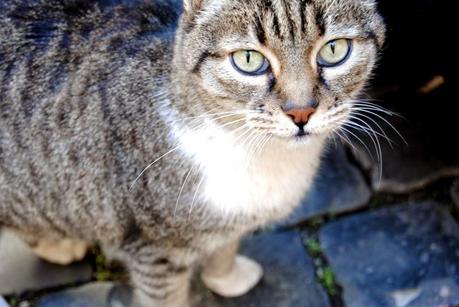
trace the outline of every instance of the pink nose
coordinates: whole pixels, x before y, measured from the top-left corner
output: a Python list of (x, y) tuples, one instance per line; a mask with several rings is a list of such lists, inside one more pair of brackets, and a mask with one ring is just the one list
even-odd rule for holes
[(305, 107), (303, 108), (296, 108), (286, 111), (286, 114), (292, 119), (295, 124), (301, 128), (305, 126), (309, 120), (311, 116), (316, 110), (315, 108), (309, 107)]

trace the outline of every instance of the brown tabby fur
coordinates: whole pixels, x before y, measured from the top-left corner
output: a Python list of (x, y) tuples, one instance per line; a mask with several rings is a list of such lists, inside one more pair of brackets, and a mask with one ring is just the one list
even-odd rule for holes
[[(357, 98), (369, 77), (384, 39), (384, 26), (372, 0), (186, 0), (179, 22), (180, 8), (166, 1), (4, 0), (0, 3), (0, 226), (17, 231), (28, 240), (73, 238), (102, 244), (118, 251), (130, 271), (139, 304), (147, 306), (178, 307), (187, 305), (188, 278), (193, 267), (206, 255), (264, 224), (281, 219), (291, 212), (310, 185), (327, 137), (340, 125), (336, 109), (346, 116), (350, 113), (344, 102)], [(204, 181), (205, 161), (195, 159), (190, 145), (171, 152), (153, 165), (135, 181), (140, 172), (150, 163), (180, 144), (183, 135), (195, 131), (221, 129), (223, 133), (214, 138), (225, 139), (226, 134), (242, 126), (230, 122), (241, 118), (259, 135), (267, 136), (264, 149), (254, 150), (247, 169), (252, 168), (249, 193), (272, 196), (277, 201), (264, 210), (261, 203), (236, 204), (234, 209), (214, 202), (219, 194), (202, 188), (220, 180)], [(272, 62), (274, 73), (264, 79), (240, 79), (223, 64), (229, 53), (238, 49), (253, 49), (258, 46)], [(354, 39), (353, 65), (340, 73), (316, 67), (315, 54), (329, 34)], [(290, 132), (296, 128), (281, 110), (287, 102), (302, 105), (313, 99), (319, 102), (315, 123), (311, 118), (310, 136), (297, 142)], [(209, 167), (224, 167), (233, 156), (211, 155)], [(225, 118), (212, 117), (212, 113), (237, 111), (251, 111), (249, 115), (234, 114)], [(216, 171), (222, 178), (222, 185), (228, 180), (228, 190), (238, 179)], [(198, 148), (199, 154), (214, 151), (210, 142), (209, 148)]]

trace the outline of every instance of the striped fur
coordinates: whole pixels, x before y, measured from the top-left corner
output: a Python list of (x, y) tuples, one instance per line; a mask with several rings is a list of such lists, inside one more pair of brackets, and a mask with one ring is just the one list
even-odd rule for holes
[[(190, 273), (199, 260), (262, 225), (285, 217), (293, 210), (310, 185), (328, 136), (350, 112), (339, 103), (357, 97), (369, 77), (384, 39), (384, 27), (372, 0), (186, 0), (180, 20), (181, 8), (170, 1), (74, 0), (0, 0), (0, 226), (13, 229), (29, 240), (73, 238), (102, 244), (116, 250), (130, 270), (139, 305), (169, 307), (186, 306)], [(228, 53), (238, 49), (260, 49), (271, 62), (273, 74), (252, 79), (238, 74), (228, 67)], [(318, 69), (313, 60), (320, 46), (328, 40), (343, 36), (354, 38), (354, 54), (348, 64), (336, 70)], [(288, 102), (303, 105), (312, 99), (319, 101), (319, 108), (307, 127), (310, 136), (300, 142), (292, 136), (297, 128), (281, 110)], [(210, 113), (235, 112), (225, 117)], [(155, 164), (141, 173), (153, 160)]]

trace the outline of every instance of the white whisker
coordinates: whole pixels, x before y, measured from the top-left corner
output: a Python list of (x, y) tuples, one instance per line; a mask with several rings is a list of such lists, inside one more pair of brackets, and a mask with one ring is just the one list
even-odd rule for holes
[[(406, 140), (399, 131), (395, 128), (393, 124), (392, 124), (386, 119), (378, 114), (375, 113), (368, 110), (364, 110), (360, 109), (358, 111), (376, 116), (382, 120), (393, 129), (406, 145), (408, 145), (407, 141)], [(371, 119), (371, 118), (362, 114), (358, 114), (365, 117), (367, 117), (365, 118)], [(380, 128), (381, 130), (383, 129), (381, 128)]]
[(195, 203), (198, 194), (201, 186), (204, 180), (204, 176), (203, 175), (199, 182), (196, 188), (192, 201), (189, 211), (189, 214), (188, 219), (190, 219)]
[(174, 215), (175, 217), (178, 208), (179, 202), (185, 186), (188, 181), (189, 178), (194, 169), (195, 169), (196, 165), (193, 165), (188, 172), (180, 189), (176, 203), (174, 211)]
[(135, 185), (138, 180), (145, 174), (145, 172), (162, 159), (172, 153), (179, 149), (182, 146), (180, 145), (170, 150), (155, 160), (142, 170), (142, 171), (135, 179), (131, 185), (129, 189), (131, 191)]

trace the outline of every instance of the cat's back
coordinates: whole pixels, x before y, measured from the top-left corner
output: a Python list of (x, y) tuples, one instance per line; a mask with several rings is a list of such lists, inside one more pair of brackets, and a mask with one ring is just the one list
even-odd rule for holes
[[(26, 208), (42, 204), (50, 207), (59, 203), (68, 207), (67, 214), (71, 214), (72, 205), (100, 203), (116, 197), (113, 192), (127, 186), (126, 182), (146, 161), (156, 149), (143, 144), (146, 132), (151, 139), (160, 137), (149, 124), (155, 122), (155, 103), (151, 93), (155, 86), (155, 79), (169, 68), (164, 59), (171, 50), (173, 36), (181, 7), (172, 1), (82, 0), (0, 0), (0, 220), (2, 220), (2, 210), (13, 204)], [(28, 216), (25, 212), (19, 220)]]
[(106, 0), (95, 1), (87, 0), (0, 0), (0, 117), (5, 121), (19, 111), (27, 119), (33, 118), (35, 112), (44, 104), (56, 99), (57, 96), (87, 96), (90, 87), (110, 79), (109, 75), (126, 67), (126, 63), (148, 59), (143, 65), (151, 65), (155, 69), (162, 69), (160, 60), (163, 56), (161, 51), (173, 35), (181, 9), (171, 0), (150, 1)]
[(8, 75), (12, 75), (14, 68), (19, 62), (27, 60), (30, 68), (43, 68), (49, 65), (78, 66), (85, 56), (95, 51), (107, 51), (105, 55), (111, 57), (117, 57), (122, 53), (128, 57), (139, 51), (137, 47), (143, 39), (147, 40), (153, 36), (159, 36), (174, 29), (180, 12), (179, 6), (172, 0), (149, 1), (107, 0), (92, 1), (88, 0), (1, 0), (0, 5), (0, 68), (3, 73), (2, 84)]

